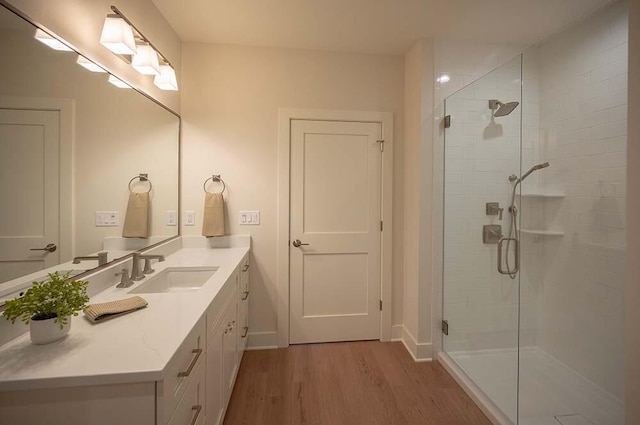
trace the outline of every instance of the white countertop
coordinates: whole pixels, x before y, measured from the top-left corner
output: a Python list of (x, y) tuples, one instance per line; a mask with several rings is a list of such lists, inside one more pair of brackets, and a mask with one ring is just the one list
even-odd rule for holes
[(90, 303), (104, 302), (133, 296), (129, 292), (167, 267), (204, 266), (220, 267), (199, 291), (176, 293), (139, 294), (150, 303), (147, 308), (97, 324), (90, 323), (82, 314), (73, 318), (69, 336), (63, 340), (41, 346), (32, 344), (27, 333), (0, 347), (0, 391), (57, 387), (155, 381), (163, 379), (163, 371), (179, 347), (196, 324), (205, 314), (207, 309), (229, 277), (249, 250), (249, 246), (228, 248), (190, 248), (182, 249), (166, 257), (166, 261), (154, 264), (155, 273), (128, 288), (114, 288), (119, 279), (114, 276), (112, 287), (91, 298)]

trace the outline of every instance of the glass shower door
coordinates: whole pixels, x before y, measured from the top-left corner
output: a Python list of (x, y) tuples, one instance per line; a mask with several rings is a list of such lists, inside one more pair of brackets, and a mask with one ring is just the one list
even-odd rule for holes
[[(444, 147), (444, 261), (443, 317), (449, 332), (443, 336), (443, 350), (474, 382), (513, 423), (517, 423), (518, 395), (519, 298), (519, 275), (517, 271), (517, 241), (499, 240), (510, 236), (510, 227), (514, 225), (510, 205), (518, 200), (514, 192), (514, 184), (521, 175), (522, 149), (521, 125), (522, 104), (522, 61), (520, 55), (511, 61), (445, 99), (445, 114), (450, 116), (450, 126), (445, 130)], [(502, 250), (501, 268), (504, 275), (498, 269), (499, 245)], [(515, 239), (517, 234), (513, 230), (510, 237)]]

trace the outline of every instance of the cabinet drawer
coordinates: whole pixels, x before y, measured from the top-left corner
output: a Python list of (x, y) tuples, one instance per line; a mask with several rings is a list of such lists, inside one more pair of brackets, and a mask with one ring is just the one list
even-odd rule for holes
[(197, 366), (193, 371), (193, 377), (189, 381), (188, 385), (169, 422), (169, 425), (190, 425), (203, 424), (205, 420), (205, 398), (204, 361), (199, 361)]
[(194, 377), (199, 366), (204, 363), (205, 351), (205, 320), (201, 319), (196, 325), (171, 360), (165, 370), (165, 376), (162, 382), (159, 383), (159, 401), (158, 406), (160, 419), (158, 423), (166, 423), (166, 419), (171, 416), (179, 400), (182, 398), (185, 391)]

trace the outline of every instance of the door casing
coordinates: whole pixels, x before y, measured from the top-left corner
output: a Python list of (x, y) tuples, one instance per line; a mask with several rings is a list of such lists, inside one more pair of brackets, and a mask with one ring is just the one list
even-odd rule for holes
[(289, 295), (290, 276), (289, 265), (290, 215), (290, 166), (291, 120), (349, 121), (381, 123), (384, 142), (384, 151), (382, 156), (381, 213), (384, 229), (381, 235), (381, 288), (380, 292), (382, 301), (380, 341), (391, 341), (392, 317), (392, 224), (393, 160), (393, 114), (388, 112), (280, 108), (279, 113), (278, 144), (277, 246), (277, 346), (283, 348), (289, 346), (290, 312)]

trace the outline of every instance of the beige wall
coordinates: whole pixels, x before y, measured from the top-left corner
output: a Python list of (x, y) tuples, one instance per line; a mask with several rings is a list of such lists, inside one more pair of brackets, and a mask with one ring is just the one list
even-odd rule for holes
[(404, 340), (416, 356), (422, 358), (431, 357), (431, 328), (432, 246), (433, 136), (434, 60), (433, 42), (429, 40), (419, 40), (405, 56), (405, 82), (404, 91), (405, 113), (405, 140), (403, 185), (404, 189), (403, 258), (403, 295), (404, 303), (403, 308)]
[[(101, 45), (99, 41), (105, 16), (111, 12), (110, 5), (115, 3), (110, 0), (9, 0), (8, 2), (28, 16), (34, 21), (66, 40), (77, 49), (95, 62), (102, 65), (127, 82), (147, 93), (178, 113), (180, 106), (180, 92), (158, 90), (153, 84), (153, 78), (140, 74)], [(181, 47), (180, 40), (166, 20), (160, 13), (151, 0), (127, 0), (125, 4), (117, 4), (120, 9), (134, 24), (167, 58), (175, 68), (180, 83)]]
[[(252, 294), (250, 309), (251, 328), (253, 332), (265, 332), (274, 342), (277, 328), (276, 307), (276, 216), (278, 107), (382, 111), (394, 112), (395, 171), (402, 173), (403, 109), (403, 58), (399, 56), (386, 56), (224, 45), (185, 43), (183, 47), (183, 71), (182, 114), (183, 120), (182, 209), (196, 211), (196, 226), (182, 228), (184, 235), (200, 235), (203, 201), (202, 183), (210, 174), (221, 174), (226, 184), (227, 234), (251, 234), (253, 239)], [(393, 323), (401, 323), (401, 277), (398, 264), (401, 258), (396, 251), (394, 255), (394, 300)], [(239, 210), (260, 210), (262, 223), (258, 226), (239, 226)], [(394, 178), (394, 216), (402, 216), (402, 188), (396, 174)], [(401, 219), (394, 222), (394, 236), (402, 237)], [(402, 244), (396, 240), (393, 248)]]
[(640, 310), (638, 306), (640, 302), (640, 251), (640, 222), (637, 218), (640, 210), (640, 150), (640, 87), (640, 1), (635, 0), (630, 2), (629, 41), (629, 66), (628, 129), (627, 208), (627, 276), (626, 311), (626, 424), (631, 425), (640, 424), (640, 406), (638, 402), (640, 398)]

